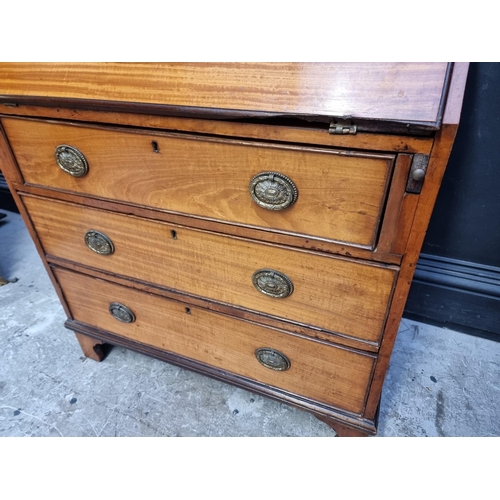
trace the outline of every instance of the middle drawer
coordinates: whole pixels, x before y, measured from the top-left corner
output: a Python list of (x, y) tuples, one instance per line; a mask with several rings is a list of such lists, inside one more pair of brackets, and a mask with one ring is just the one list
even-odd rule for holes
[[(383, 327), (394, 281), (397, 273), (395, 269), (375, 264), (365, 263), (226, 236), (59, 201), (23, 194), (23, 200), (38, 234), (46, 254), (127, 277), (163, 286), (175, 290), (330, 331), (369, 341), (378, 341)], [(105, 255), (95, 250), (111, 252)]]

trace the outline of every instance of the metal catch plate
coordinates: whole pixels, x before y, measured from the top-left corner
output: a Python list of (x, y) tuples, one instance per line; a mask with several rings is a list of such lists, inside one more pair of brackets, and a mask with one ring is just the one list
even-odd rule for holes
[(249, 189), (251, 197), (260, 207), (272, 210), (282, 210), (292, 205), (296, 202), (298, 195), (298, 190), (294, 182), (286, 176), (277, 172), (261, 172), (252, 178), (249, 185)]
[(95, 230), (89, 230), (85, 235), (84, 239), (86, 244), (89, 249), (99, 254), (104, 255), (111, 255), (114, 251), (114, 246), (112, 240), (105, 234)]
[(134, 314), (131, 309), (120, 303), (114, 302), (109, 305), (109, 311), (112, 316), (116, 319), (124, 323), (131, 323), (135, 322), (136, 318)]
[(293, 283), (290, 278), (283, 273), (272, 269), (261, 269), (254, 272), (252, 276), (252, 281), (256, 289), (263, 294), (276, 298), (284, 298), (290, 296), (293, 292), (294, 288)]
[(56, 147), (54, 155), (57, 165), (65, 172), (75, 177), (84, 177), (88, 172), (89, 167), (87, 160), (83, 154), (75, 147), (63, 144)]
[(406, 188), (406, 192), (417, 194), (419, 194), (421, 191), (425, 176), (429, 160), (429, 156), (424, 154), (414, 154), (409, 176)]
[(291, 363), (288, 357), (282, 353), (278, 351), (271, 348), (260, 348), (255, 351), (255, 355), (257, 359), (261, 364), (267, 368), (277, 371), (286, 371), (291, 367)]

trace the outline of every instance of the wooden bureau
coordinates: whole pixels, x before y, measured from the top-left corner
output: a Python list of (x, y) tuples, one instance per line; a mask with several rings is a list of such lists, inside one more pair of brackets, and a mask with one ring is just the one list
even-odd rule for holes
[(32, 64), (0, 63), (0, 165), (67, 314), (66, 327), (75, 332), (85, 355), (101, 361), (104, 343), (124, 346), (310, 411), (344, 436), (374, 434), (383, 382), (424, 236), (457, 130), (468, 64), (422, 63), (266, 63), (160, 64), (110, 63)]

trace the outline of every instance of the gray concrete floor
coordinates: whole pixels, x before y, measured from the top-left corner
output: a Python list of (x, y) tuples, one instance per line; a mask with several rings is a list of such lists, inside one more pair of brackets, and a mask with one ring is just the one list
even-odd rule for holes
[[(14, 282), (0, 287), (0, 436), (314, 436), (329, 437), (335, 435), (334, 431), (308, 413), (151, 358), (120, 348), (113, 348), (104, 362), (98, 363), (83, 357), (74, 335), (63, 327), (65, 315), (27, 231), (19, 215), (6, 212), (9, 216), (0, 223), (0, 275)], [(403, 319), (386, 380), (380, 409), (379, 436), (500, 436), (500, 343)]]

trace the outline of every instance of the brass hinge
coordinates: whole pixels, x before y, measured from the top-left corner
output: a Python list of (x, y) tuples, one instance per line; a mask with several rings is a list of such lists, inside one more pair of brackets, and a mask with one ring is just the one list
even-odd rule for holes
[(412, 193), (419, 194), (421, 191), (427, 168), (429, 160), (429, 156), (424, 154), (415, 154), (411, 165), (410, 172), (406, 188), (406, 192)]
[(353, 134), (353, 135), (357, 133), (357, 126), (351, 122), (344, 120), (336, 119), (330, 122), (329, 133), (337, 135), (349, 134)]

